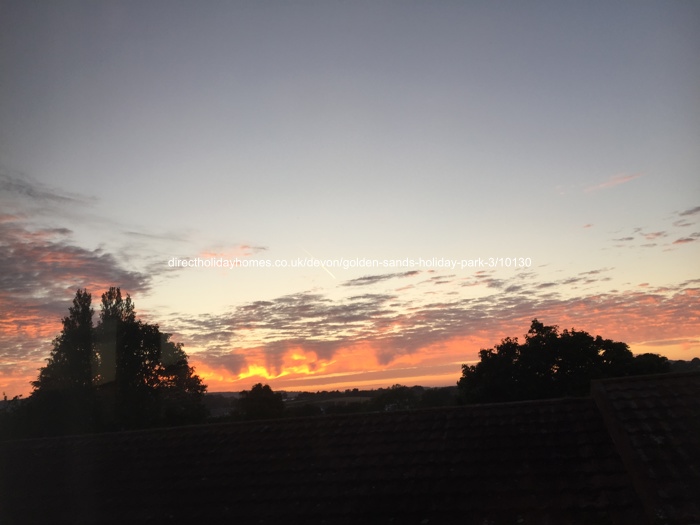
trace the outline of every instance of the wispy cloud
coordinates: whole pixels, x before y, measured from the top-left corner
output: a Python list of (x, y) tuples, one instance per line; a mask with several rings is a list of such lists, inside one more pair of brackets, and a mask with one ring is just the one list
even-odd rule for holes
[(223, 258), (232, 259), (246, 257), (250, 257), (256, 254), (267, 250), (268, 248), (264, 246), (254, 246), (247, 244), (238, 244), (236, 245), (223, 247), (219, 246), (207, 249), (198, 254), (197, 256), (207, 258)]
[[(242, 304), (225, 311), (192, 316), (172, 312), (156, 319), (163, 328), (184, 343), (205, 378), (243, 388), (241, 381), (257, 379), (300, 381), (313, 375), (332, 377), (412, 366), (442, 366), (475, 359), (479, 349), (496, 344), (501, 337), (523, 334), (532, 318), (585, 330), (630, 343), (648, 341), (692, 341), (698, 339), (700, 283), (691, 281), (663, 288), (633, 285), (600, 293), (615, 268), (600, 268), (569, 275), (542, 276), (533, 271), (510, 272), (490, 270), (458, 275), (431, 270), (368, 275), (351, 279), (325, 290), (314, 289)], [(13, 202), (13, 196), (31, 203), (26, 209), (12, 208), (0, 216), (0, 374), (6, 384), (32, 380), (47, 354), (76, 288), (85, 287), (97, 295), (110, 285), (119, 285), (131, 293), (149, 291), (157, 279), (168, 274), (161, 252), (151, 265), (141, 246), (190, 242), (187, 237), (177, 233), (153, 233), (135, 228), (118, 228), (138, 249), (141, 271), (136, 271), (108, 248), (87, 249), (76, 244), (73, 227), (40, 225), (31, 221), (25, 210), (47, 202), (59, 208), (82, 202), (79, 197), (52, 193), (50, 188), (5, 177), (4, 202)], [(659, 224), (652, 230), (636, 228), (614, 241), (635, 248), (654, 240), (663, 246), (688, 244), (697, 240), (700, 234)], [(196, 256), (250, 257), (268, 248), (243, 242), (200, 249)], [(700, 207), (673, 214), (692, 225), (698, 220)], [(606, 186), (622, 184), (636, 176)]]
[(43, 205), (56, 203), (62, 205), (83, 205), (94, 200), (80, 195), (59, 191), (44, 184), (27, 178), (10, 175), (5, 169), (0, 169), (0, 195), (4, 195), (5, 198), (16, 199), (25, 199)]
[(696, 206), (696, 207), (689, 209), (679, 213), (679, 215), (683, 217), (687, 216), (696, 215), (700, 214), (700, 206)]
[[(700, 217), (700, 207), (696, 207), (680, 212), (674, 212), (670, 220), (679, 217), (683, 217), (683, 219), (676, 219), (671, 224), (667, 224), (665, 229), (658, 229), (653, 231), (649, 231), (644, 227), (633, 227), (627, 236), (610, 239), (616, 243), (614, 246), (620, 248), (660, 248), (666, 250), (672, 249), (676, 246), (692, 243), (700, 237), (700, 232), (688, 233), (687, 228), (691, 226), (696, 226)], [(668, 218), (663, 222), (668, 222)], [(675, 240), (671, 241), (674, 236)]]
[(668, 236), (667, 235), (667, 233), (663, 231), (657, 231), (659, 232), (654, 232), (644, 233), (643, 235), (645, 239), (649, 240), (653, 240)]
[(675, 245), (685, 244), (689, 243), (694, 242), (698, 239), (691, 237), (685, 237), (677, 239), (672, 243)]
[[(436, 273), (429, 280), (416, 273), (404, 277), (412, 286), (407, 294), (387, 286), (391, 280), (405, 274), (388, 274), (385, 280), (370, 277), (361, 282), (364, 293), (356, 294), (356, 285), (339, 285), (329, 292), (308, 291), (279, 296), (270, 300), (247, 302), (227, 311), (193, 316), (174, 313), (157, 319), (165, 331), (173, 332), (177, 340), (184, 342), (199, 373), (216, 388), (248, 388), (246, 381), (284, 382), (285, 386), (314, 377), (348, 377), (348, 382), (364, 377), (369, 370), (387, 370), (410, 366), (439, 366), (475, 360), (479, 349), (490, 347), (503, 337), (524, 334), (532, 317), (568, 328), (573, 327), (629, 343), (671, 340), (696, 340), (700, 333), (698, 303), (700, 288), (695, 280), (661, 288), (650, 285), (600, 293), (596, 286), (610, 279), (611, 268), (601, 268), (544, 281), (531, 271), (498, 276), (496, 271), (480, 272), (464, 278)], [(35, 372), (49, 348), (33, 349), (17, 341), (35, 342), (38, 334), (29, 334), (31, 327), (40, 326), (39, 318), (54, 318), (53, 333), (46, 329), (42, 336), (55, 335), (60, 315), (64, 314), (71, 290), (60, 290), (55, 300), (45, 304), (38, 299), (43, 282), (53, 279), (53, 272), (48, 272), (34, 285), (29, 281), (0, 295), (1, 303), (19, 314), (2, 327), (5, 339), (3, 361), (14, 363), (4, 371), (16, 380), (24, 370)], [(439, 281), (466, 283), (459, 295), (429, 295)], [(104, 255), (86, 252), (80, 262)], [(132, 275), (132, 286), (148, 286)], [(32, 300), (19, 301), (23, 292)], [(107, 264), (110, 272), (123, 270)], [(345, 290), (344, 298), (335, 296)]]
[(588, 193), (610, 188), (623, 184), (627, 183), (640, 177), (641, 177), (641, 174), (631, 174), (629, 175), (623, 174), (611, 176), (607, 181), (588, 187), (584, 191)]
[[(199, 350), (193, 356), (207, 371), (224, 370), (232, 384), (256, 374), (269, 380), (294, 377), (312, 373), (349, 373), (362, 364), (369, 368), (391, 368), (407, 362), (422, 363), (440, 358), (445, 362), (473, 360), (486, 340), (489, 347), (506, 335), (518, 335), (534, 316), (546, 322), (582, 329), (630, 343), (654, 339), (698, 337), (697, 305), (700, 289), (692, 283), (663, 288), (648, 286), (604, 293), (585, 292), (586, 288), (609, 279), (604, 273), (612, 270), (605, 268), (553, 281), (540, 281), (533, 275), (514, 275), (500, 280), (479, 275), (481, 290), (492, 292), (480, 297), (458, 297), (431, 301), (426, 293), (420, 302), (414, 293), (405, 296), (399, 293), (371, 293), (350, 296), (339, 302), (319, 293), (299, 293), (240, 306), (227, 313), (193, 320), (173, 318), (167, 323)], [(431, 288), (432, 280), (415, 282), (417, 293)], [(571, 296), (563, 293), (577, 288), (580, 293)], [(499, 287), (492, 286), (492, 281), (499, 281)]]
[(0, 360), (14, 362), (32, 361), (37, 362), (36, 355), (47, 355), (46, 343), (56, 334), (66, 310), (66, 303), (70, 301), (78, 288), (86, 288), (95, 293), (101, 293), (110, 286), (116, 285), (131, 293), (148, 291), (150, 283), (149, 276), (124, 269), (113, 255), (99, 249), (88, 250), (72, 244), (70, 230), (64, 228), (36, 229), (21, 221), (5, 216), (0, 219), (0, 310), (3, 314), (0, 318)]
[(137, 239), (142, 239), (146, 241), (172, 241), (180, 243), (188, 240), (186, 236), (181, 233), (177, 232), (155, 233), (132, 231), (124, 231), (123, 234), (128, 237), (133, 237)]
[(408, 272), (373, 275), (369, 275), (343, 282), (343, 286), (365, 286), (375, 284), (379, 282), (397, 278), (414, 276), (419, 274), (419, 271), (406, 271)]

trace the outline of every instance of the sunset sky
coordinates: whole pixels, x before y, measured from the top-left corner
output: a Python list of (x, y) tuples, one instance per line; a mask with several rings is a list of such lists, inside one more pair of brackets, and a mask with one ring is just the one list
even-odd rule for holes
[[(532, 319), (627, 342), (634, 353), (655, 352), (679, 360), (700, 356), (700, 3), (691, 1), (240, 1), (0, 1), (0, 392), (28, 395), (78, 287), (90, 290), (97, 312), (100, 295), (112, 284), (131, 294), (139, 317), (158, 324), (182, 344), (210, 391), (243, 390), (260, 381), (288, 391), (402, 385), (455, 385), (464, 364), (508, 335), (523, 337)], [(181, 267), (172, 261), (239, 260), (237, 268)], [(349, 268), (331, 265), (342, 259), (380, 265)], [(503, 266), (478, 266), (491, 258), (503, 258)], [(298, 259), (321, 262), (298, 268)], [(455, 269), (437, 265), (455, 260)]]

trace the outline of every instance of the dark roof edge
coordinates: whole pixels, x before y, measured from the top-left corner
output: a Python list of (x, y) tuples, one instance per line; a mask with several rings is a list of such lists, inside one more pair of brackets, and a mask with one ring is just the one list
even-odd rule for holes
[(675, 372), (639, 375), (616, 377), (591, 380), (591, 394), (593, 395), (594, 388), (596, 384), (620, 383), (643, 382), (653, 379), (668, 379), (700, 376), (700, 371), (696, 370), (691, 371)]

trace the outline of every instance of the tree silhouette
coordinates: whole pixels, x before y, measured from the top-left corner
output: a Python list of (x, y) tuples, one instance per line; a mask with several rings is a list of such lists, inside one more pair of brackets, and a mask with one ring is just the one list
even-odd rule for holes
[(258, 383), (253, 386), (251, 390), (242, 392), (238, 404), (241, 415), (245, 420), (264, 419), (269, 419), (281, 417), (284, 413), (285, 408), (282, 394), (273, 392), (269, 385), (263, 385)]
[(635, 357), (625, 343), (594, 337), (584, 331), (565, 330), (560, 333), (557, 326), (547, 326), (535, 319), (525, 337), (525, 342), (520, 344), (517, 338), (507, 338), (492, 349), (483, 349), (479, 352), (480, 362), (476, 365), (463, 365), (461, 378), (458, 383), (462, 399), (468, 402), (494, 402), (588, 395), (591, 379), (653, 373), (669, 372), (669, 364), (667, 358), (654, 354), (643, 354)]
[(423, 388), (418, 386), (410, 387), (398, 384), (396, 384), (387, 389), (381, 389), (377, 396), (372, 399), (370, 404), (374, 410), (387, 411), (409, 410), (418, 406), (419, 400), (423, 393)]
[(102, 309), (100, 315), (100, 323), (97, 328), (97, 348), (100, 366), (97, 381), (100, 386), (100, 396), (104, 403), (103, 415), (108, 426), (116, 426), (126, 428), (138, 428), (158, 419), (159, 413), (157, 394), (158, 383), (156, 370), (160, 355), (160, 334), (157, 326), (144, 323), (136, 319), (134, 306), (129, 296), (123, 299), (119, 288), (110, 288), (102, 297)]
[(93, 382), (93, 370), (96, 363), (93, 342), (93, 328), (92, 317), (94, 312), (91, 307), (91, 295), (85, 290), (79, 289), (73, 301), (73, 306), (69, 308), (69, 316), (62, 319), (63, 328), (61, 334), (53, 340), (53, 348), (46, 366), (40, 369), (40, 373), (38, 379), (32, 383), (35, 388), (41, 390), (50, 390), (80, 388), (85, 388), (91, 386)]
[(161, 340), (161, 352), (159, 365), (157, 370), (158, 384), (158, 390), (161, 408), (161, 417), (170, 424), (181, 424), (204, 419), (206, 415), (206, 411), (203, 401), (203, 396), (206, 389), (198, 376), (194, 374), (194, 369), (189, 366), (187, 356), (181, 343), (172, 343), (169, 334), (160, 334)]
[(103, 294), (99, 324), (93, 328), (90, 294), (85, 290), (78, 290), (68, 317), (63, 319), (63, 331), (54, 341), (54, 348), (45, 367), (41, 369), (28, 404), (28, 417), (33, 421), (31, 433), (50, 434), (145, 427), (164, 424), (177, 424), (201, 421), (206, 414), (202, 399), (206, 388), (190, 366), (181, 344), (172, 343), (169, 334), (161, 333), (158, 325), (146, 323), (136, 318), (133, 302), (128, 295), (123, 299), (119, 288), (113, 287)]
[(32, 383), (34, 390), (26, 410), (18, 410), (15, 417), (22, 421), (23, 431), (32, 434), (59, 434), (85, 432), (93, 429), (97, 418), (93, 382), (93, 373), (97, 362), (94, 349), (91, 296), (86, 290), (78, 289), (68, 316), (62, 319), (63, 329), (53, 342), (53, 348), (45, 366), (40, 369), (38, 379)]

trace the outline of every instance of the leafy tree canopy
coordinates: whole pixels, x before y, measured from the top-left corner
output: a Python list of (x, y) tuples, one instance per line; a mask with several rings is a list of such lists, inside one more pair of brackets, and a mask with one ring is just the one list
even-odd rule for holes
[(136, 317), (133, 303), (128, 295), (124, 299), (119, 288), (112, 287), (102, 295), (101, 310), (98, 324), (94, 327), (90, 293), (78, 289), (68, 316), (63, 319), (63, 329), (53, 343), (53, 349), (45, 367), (40, 370), (24, 418), (29, 420), (29, 434), (51, 434), (147, 427), (156, 425), (200, 422), (206, 414), (202, 400), (206, 387), (190, 366), (181, 344), (172, 342), (169, 334), (162, 333), (157, 325), (143, 322)]
[(245, 419), (249, 420), (260, 419), (269, 419), (282, 417), (285, 408), (282, 394), (274, 392), (269, 385), (263, 385), (257, 382), (250, 391), (243, 391), (239, 400), (238, 405), (241, 415)]
[(519, 343), (517, 338), (506, 338), (492, 349), (483, 349), (479, 352), (480, 362), (475, 365), (463, 365), (461, 378), (458, 383), (462, 399), (470, 403), (483, 402), (495, 402), (575, 396), (584, 396), (589, 393), (591, 379), (666, 372), (670, 371), (667, 358), (654, 354), (645, 354), (634, 356), (626, 344), (597, 336), (593, 337), (585, 331), (567, 330), (560, 332), (557, 326), (547, 326), (534, 319), (523, 343)]
[(396, 384), (387, 389), (381, 389), (377, 396), (372, 399), (371, 404), (375, 410), (385, 411), (389, 412), (394, 411), (413, 409), (419, 405), (419, 401), (423, 394), (424, 389), (419, 386), (410, 387), (399, 384)]

